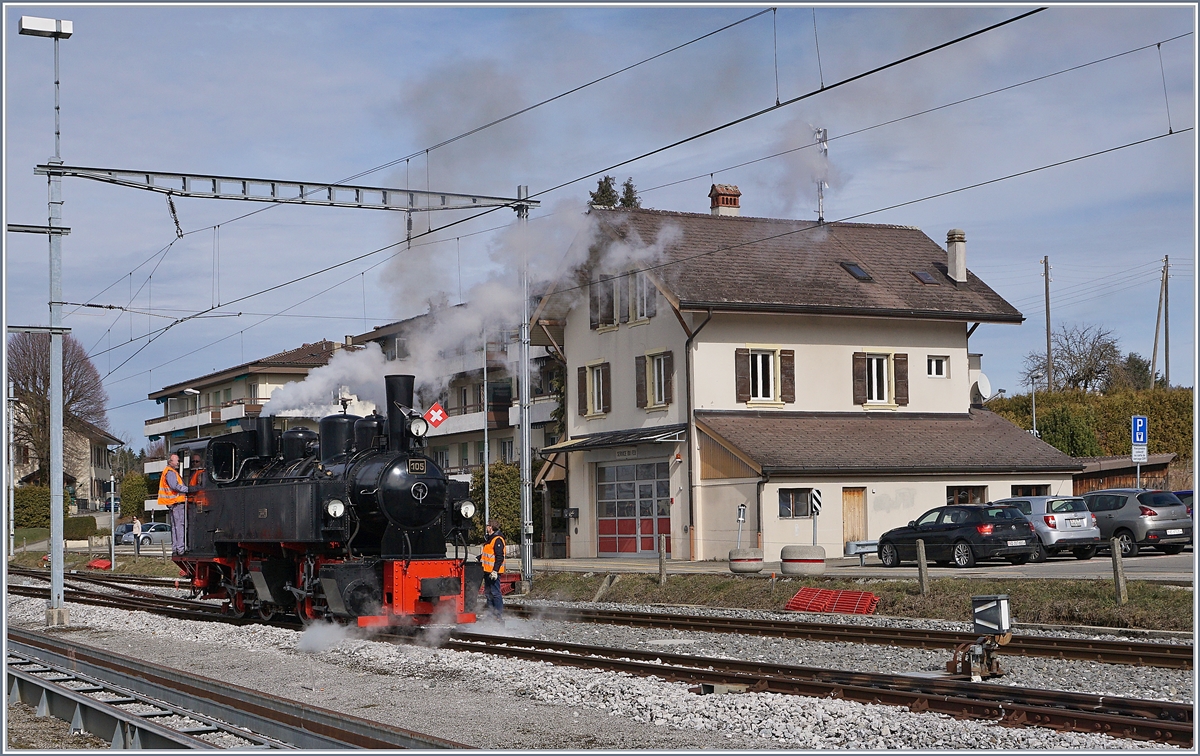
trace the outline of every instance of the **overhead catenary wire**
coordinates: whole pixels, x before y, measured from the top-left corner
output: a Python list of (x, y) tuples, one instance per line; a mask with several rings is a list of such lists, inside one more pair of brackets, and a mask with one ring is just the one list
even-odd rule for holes
[[(837, 88), (930, 54), (1024, 19), (1046, 9), (1041, 7), (968, 33), (868, 70), (848, 77), (830, 85), (792, 98), (776, 106), (771, 106), (708, 129), (601, 169), (577, 177), (529, 195), (524, 199), (531, 199), (611, 171), (628, 164), (671, 149), (805, 100), (822, 92)], [(271, 292), (393, 248), (412, 240), (407, 238), (275, 285), (248, 294), (225, 303), (231, 305)], [(507, 207), (515, 207), (513, 203), (488, 209), (425, 231), (411, 238), (420, 238), (469, 221)], [(210, 310), (201, 310), (196, 315), (203, 314)], [(191, 317), (182, 318), (180, 322), (188, 321)]]

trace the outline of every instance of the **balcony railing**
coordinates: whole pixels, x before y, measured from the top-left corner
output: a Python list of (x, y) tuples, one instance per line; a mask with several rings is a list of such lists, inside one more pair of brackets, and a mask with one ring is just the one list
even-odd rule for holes
[[(197, 410), (193, 409), (168, 414), (146, 420), (145, 425), (153, 424), (186, 417), (200, 415), (206, 412), (212, 413), (228, 407), (240, 405), (263, 405), (270, 400), (246, 397), (223, 402), (217, 405), (208, 405)], [(211, 420), (208, 422), (217, 422)]]

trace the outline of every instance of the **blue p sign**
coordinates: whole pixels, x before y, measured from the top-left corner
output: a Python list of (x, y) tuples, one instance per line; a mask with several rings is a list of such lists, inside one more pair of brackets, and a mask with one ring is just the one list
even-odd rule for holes
[(1131, 432), (1133, 445), (1146, 445), (1148, 442), (1148, 418), (1145, 416), (1132, 416)]

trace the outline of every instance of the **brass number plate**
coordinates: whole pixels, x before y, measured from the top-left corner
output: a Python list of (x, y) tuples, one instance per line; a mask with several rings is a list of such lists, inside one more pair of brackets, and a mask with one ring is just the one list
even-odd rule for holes
[(426, 460), (422, 458), (410, 458), (408, 461), (408, 470), (411, 475), (422, 475), (426, 474)]
[(258, 511), (258, 515), (259, 519), (263, 519), (267, 518), (267, 514), (268, 510), (265, 508), (260, 508)]

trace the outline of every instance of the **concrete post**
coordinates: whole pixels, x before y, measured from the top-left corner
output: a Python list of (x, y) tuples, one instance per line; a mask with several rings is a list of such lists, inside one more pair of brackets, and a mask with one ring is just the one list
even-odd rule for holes
[(1123, 561), (1120, 543), (1119, 539), (1113, 537), (1110, 541), (1116, 601), (1119, 607), (1125, 605), (1128, 601), (1128, 597), (1126, 579), (1123, 567)]
[(659, 563), (659, 582), (661, 588), (666, 585), (666, 535), (659, 535), (659, 547), (658, 551)]
[(926, 558), (925, 545), (923, 539), (916, 539), (918, 573), (921, 592), (922, 596), (928, 596), (930, 592), (929, 587), (929, 582), (928, 567)]

